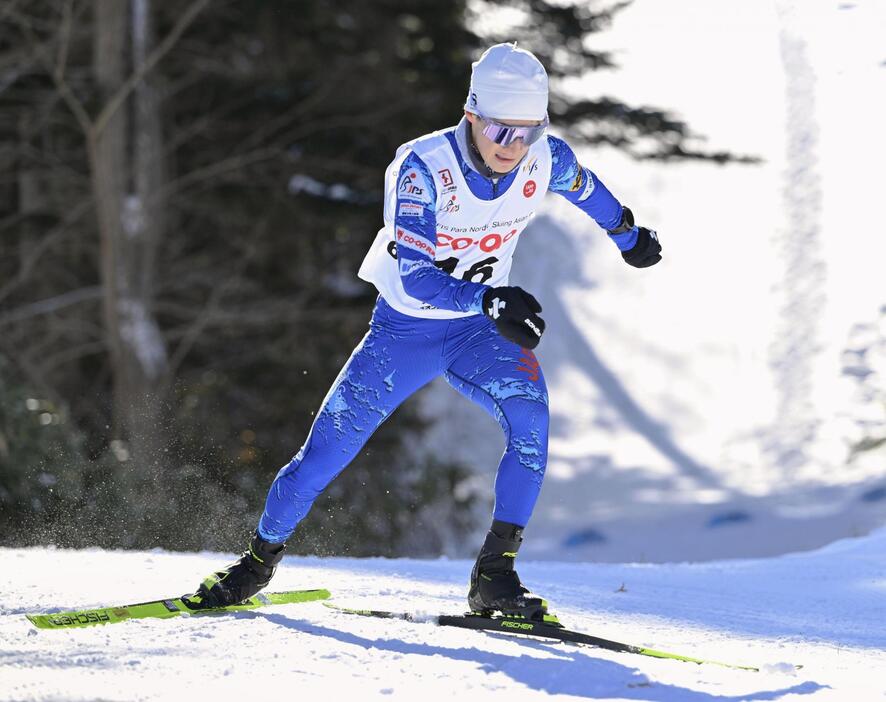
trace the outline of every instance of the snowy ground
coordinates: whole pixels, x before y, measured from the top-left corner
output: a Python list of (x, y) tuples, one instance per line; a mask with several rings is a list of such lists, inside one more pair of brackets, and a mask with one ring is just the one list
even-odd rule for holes
[[(525, 582), (547, 596), (565, 624), (597, 635), (689, 655), (763, 667), (759, 674), (526, 639), (334, 613), (318, 603), (283, 606), (211, 619), (146, 620), (67, 631), (37, 631), (22, 615), (26, 612), (92, 607), (179, 594), (228, 557), (215, 554), (0, 549), (0, 700), (278, 699), (283, 692), (295, 699), (359, 700), (368, 699), (569, 699), (669, 701), (796, 700), (854, 702), (886, 699), (886, 528), (864, 538), (838, 542), (818, 551), (762, 560), (712, 562), (703, 564), (628, 565), (527, 562), (520, 569)], [(286, 558), (270, 589), (328, 587), (338, 603), (356, 606), (454, 613), (462, 612), (468, 561)], [(803, 664), (796, 673), (787, 664)]]

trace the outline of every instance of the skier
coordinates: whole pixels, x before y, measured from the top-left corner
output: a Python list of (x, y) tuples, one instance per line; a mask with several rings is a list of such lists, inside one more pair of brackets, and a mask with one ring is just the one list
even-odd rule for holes
[(523, 586), (513, 565), (541, 486), (546, 466), (549, 411), (545, 382), (534, 352), (545, 329), (540, 302), (524, 289), (507, 284), (512, 258), (519, 237), (548, 189), (568, 199), (606, 230), (628, 264), (641, 268), (658, 263), (661, 249), (655, 232), (635, 225), (632, 215), (588, 168), (582, 167), (565, 141), (547, 134), (548, 77), (535, 55), (512, 44), (493, 45), (474, 63), (462, 121), (454, 127), (423, 136), (401, 146), (385, 174), (384, 224), (357, 274), (377, 287), (379, 294), (367, 333), (330, 388), (305, 442), (293, 459), (279, 471), (270, 489), (264, 512), (247, 548), (239, 560), (209, 576), (188, 600), (193, 607), (219, 607), (241, 602), (267, 585), (282, 557), (286, 542), (324, 488), (352, 461), (376, 429), (405, 399), (440, 374), (457, 390), (486, 409), (500, 423), (508, 442), (495, 479), (495, 503), (492, 523), (472, 570), (468, 598), (471, 611), (540, 618), (546, 611), (546, 602)]

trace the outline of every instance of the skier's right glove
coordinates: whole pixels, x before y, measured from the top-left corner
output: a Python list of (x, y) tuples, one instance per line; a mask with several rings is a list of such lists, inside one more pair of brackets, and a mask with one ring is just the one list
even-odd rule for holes
[(539, 315), (543, 308), (534, 297), (519, 287), (498, 287), (487, 290), (483, 297), (483, 313), (495, 322), (498, 332), (504, 337), (516, 343), (523, 348), (534, 349), (538, 344), (545, 328), (545, 323)]

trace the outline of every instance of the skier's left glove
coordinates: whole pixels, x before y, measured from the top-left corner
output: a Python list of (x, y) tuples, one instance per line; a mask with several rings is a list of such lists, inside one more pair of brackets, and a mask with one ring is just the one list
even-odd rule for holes
[(533, 296), (519, 287), (490, 287), (483, 296), (483, 313), (495, 322), (498, 332), (506, 338), (527, 349), (534, 349), (538, 344), (545, 328), (545, 323), (539, 315), (543, 308)]
[[(620, 249), (623, 258), (629, 265), (640, 268), (648, 267), (657, 263), (662, 259), (661, 254), (662, 249), (656, 232), (643, 227), (635, 226), (633, 215), (629, 208), (624, 206), (622, 220), (618, 227), (608, 232)], [(627, 246), (630, 240), (634, 240), (633, 246), (626, 249), (622, 246)]]
[(637, 242), (633, 248), (622, 252), (622, 257), (629, 265), (640, 268), (648, 267), (660, 262), (662, 258), (661, 254), (662, 248), (658, 240), (656, 231), (641, 227), (637, 227)]

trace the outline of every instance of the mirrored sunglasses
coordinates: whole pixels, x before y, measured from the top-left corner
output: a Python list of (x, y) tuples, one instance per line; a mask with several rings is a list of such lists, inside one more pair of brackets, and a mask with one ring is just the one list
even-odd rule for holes
[(479, 116), (484, 124), (482, 133), (492, 141), (503, 146), (507, 146), (517, 139), (521, 139), (525, 145), (529, 145), (537, 141), (544, 133), (550, 122), (546, 114), (543, 124), (530, 126), (519, 126), (507, 125), (485, 117)]

